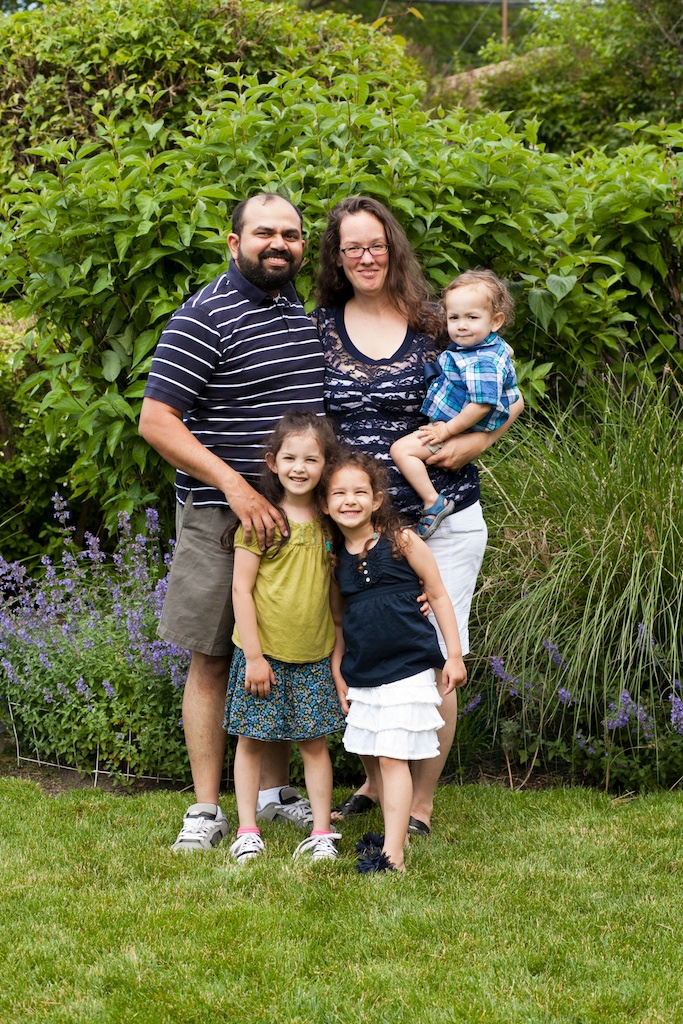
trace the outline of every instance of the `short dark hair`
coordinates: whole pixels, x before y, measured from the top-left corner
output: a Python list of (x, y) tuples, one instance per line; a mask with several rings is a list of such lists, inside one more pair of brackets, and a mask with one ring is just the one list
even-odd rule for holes
[(232, 219), (232, 232), (239, 236), (242, 232), (245, 213), (247, 204), (256, 199), (261, 200), (264, 205), (275, 199), (281, 199), (288, 203), (297, 214), (303, 228), (303, 217), (300, 209), (285, 196), (277, 193), (262, 192), (264, 193), (257, 193), (238, 203), (233, 210)]

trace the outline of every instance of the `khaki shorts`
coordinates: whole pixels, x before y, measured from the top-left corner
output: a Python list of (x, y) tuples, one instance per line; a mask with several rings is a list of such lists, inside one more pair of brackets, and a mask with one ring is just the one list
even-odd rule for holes
[[(430, 453), (435, 454), (439, 452), (443, 447), (445, 442), (436, 442), (432, 443), (426, 443), (424, 446)], [(429, 423), (431, 425), (438, 421), (430, 417)]]
[(194, 508), (191, 493), (183, 506), (177, 505), (176, 520), (176, 544), (163, 611), (157, 633), (165, 640), (187, 649), (211, 656), (226, 656), (232, 653), (232, 634), (234, 623), (232, 604), (233, 555), (221, 548), (221, 538), (226, 528), (235, 522), (235, 515), (226, 507)]

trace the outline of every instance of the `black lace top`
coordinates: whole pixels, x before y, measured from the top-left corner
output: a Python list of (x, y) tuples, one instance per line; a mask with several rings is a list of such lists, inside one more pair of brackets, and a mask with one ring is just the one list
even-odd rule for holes
[[(389, 451), (395, 440), (418, 429), (427, 419), (419, 412), (426, 393), (423, 369), (425, 362), (435, 360), (439, 352), (436, 343), (430, 336), (409, 330), (401, 346), (390, 359), (372, 360), (355, 348), (344, 328), (343, 307), (317, 308), (312, 314), (323, 348), (325, 360), (325, 400), (327, 413), (335, 420), (339, 441), (358, 448), (383, 461), (390, 471), (393, 486), (390, 491), (396, 508), (412, 522), (419, 518), (422, 502), (392, 462)], [(458, 511), (479, 501), (479, 480), (477, 468), (471, 464), (455, 472), (429, 467), (430, 477), (436, 489), (455, 502)]]

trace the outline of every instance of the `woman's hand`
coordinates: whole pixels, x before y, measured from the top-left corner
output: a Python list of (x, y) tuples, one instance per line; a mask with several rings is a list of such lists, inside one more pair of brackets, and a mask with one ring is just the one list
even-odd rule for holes
[(436, 453), (431, 454), (426, 460), (426, 464), (453, 471), (460, 469), (478, 458), (488, 448), (490, 443), (489, 439), (491, 435), (483, 431), (477, 431), (462, 434), (452, 437), (445, 441), (442, 448)]
[(479, 457), (502, 436), (513, 424), (524, 409), (524, 401), (521, 396), (510, 406), (508, 420), (494, 431), (475, 431), (462, 433), (448, 439), (439, 452), (430, 455), (426, 460), (426, 464), (453, 471), (460, 469)]
[(265, 657), (262, 656), (253, 660), (247, 659), (246, 664), (244, 687), (245, 691), (259, 697), (268, 697), (271, 687), (277, 683), (271, 666)]

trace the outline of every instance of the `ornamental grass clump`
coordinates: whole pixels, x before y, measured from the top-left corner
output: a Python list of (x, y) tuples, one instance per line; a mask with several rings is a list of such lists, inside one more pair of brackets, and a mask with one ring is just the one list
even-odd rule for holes
[(505, 756), (531, 767), (558, 760), (570, 764), (578, 777), (597, 780), (604, 786), (639, 790), (677, 783), (683, 776), (683, 708), (680, 689), (683, 624), (683, 473), (683, 394), (668, 374), (659, 384), (644, 385), (629, 394), (625, 386), (609, 378), (592, 382), (571, 409), (551, 414), (545, 423), (526, 423), (515, 428), (513, 441), (483, 475), (484, 493), (489, 498), (491, 539), (476, 609), (478, 662), (473, 675), (488, 688), (496, 731)]
[(157, 511), (147, 509), (145, 530), (133, 536), (127, 513), (119, 516), (119, 543), (112, 557), (104, 554), (96, 537), (86, 534), (84, 550), (75, 550), (68, 510), (58, 495), (54, 495), (55, 516), (61, 524), (62, 554), (58, 563), (44, 555), (42, 573), (31, 578), (21, 564), (0, 559), (0, 701), (14, 725), (21, 754), (87, 771), (96, 770), (124, 777), (149, 775), (180, 779), (189, 774), (181, 723), (182, 688), (189, 661), (187, 652), (157, 638), (156, 629), (167, 584), (168, 555), (162, 555)]

